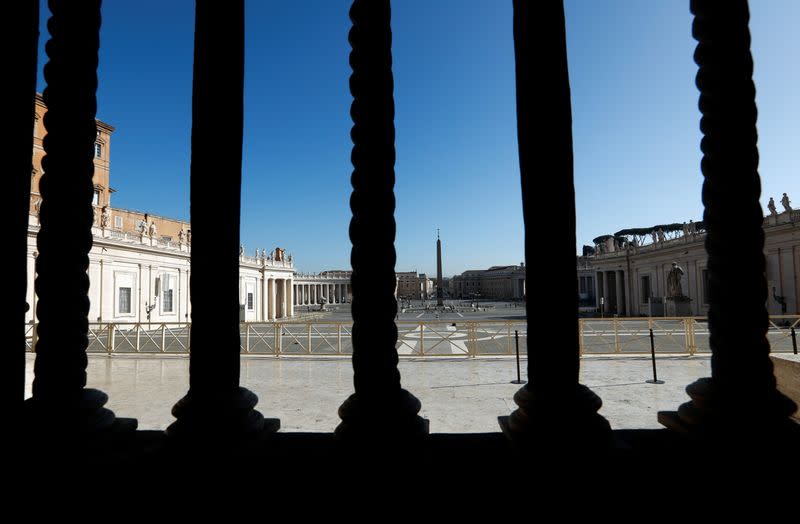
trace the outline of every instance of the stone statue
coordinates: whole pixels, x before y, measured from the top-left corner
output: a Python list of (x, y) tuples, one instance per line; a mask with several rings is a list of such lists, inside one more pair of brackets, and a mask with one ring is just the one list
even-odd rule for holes
[(140, 233), (140, 234), (144, 235), (146, 231), (147, 228), (146, 223), (144, 220), (142, 220), (139, 225), (138, 229)]
[(651, 234), (652, 239), (652, 243), (655, 244), (657, 243), (657, 235), (656, 231), (652, 231)]
[(186, 240), (187, 244), (191, 244), (191, 229), (188, 229), (186, 233)]
[(690, 234), (693, 235), (696, 233), (696, 224), (690, 219), (689, 223), (687, 226), (687, 228)]
[(108, 227), (109, 223), (110, 215), (107, 206), (103, 206), (101, 215), (101, 219), (100, 224), (102, 228), (104, 228)]
[(288, 256), (288, 262), (291, 263), (292, 263), (292, 256), (291, 252)]
[(266, 252), (264, 248), (262, 248), (261, 251), (260, 255), (261, 259), (266, 259)]
[(773, 198), (771, 196), (770, 198), (767, 206), (771, 216), (776, 217), (778, 213), (777, 212), (775, 203)]
[(157, 236), (157, 229), (156, 225), (154, 221), (151, 221), (149, 225), (149, 234), (152, 238)]
[(178, 233), (178, 240), (179, 244), (183, 244), (185, 239), (185, 234), (183, 228), (181, 228)]
[(672, 262), (672, 268), (669, 272), (667, 278), (667, 297), (678, 298), (685, 296), (682, 294), (681, 279), (684, 272), (682, 268), (676, 262)]
[(781, 201), (781, 202), (786, 212), (792, 211), (792, 207), (790, 206), (790, 202), (789, 198), (785, 192), (784, 191)]
[(781, 307), (781, 314), (786, 316), (787, 310), (787, 306), (786, 297), (777, 295), (775, 286), (772, 287), (773, 297), (775, 300)]
[(685, 237), (688, 236), (689, 232), (689, 228), (686, 222), (683, 222), (682, 227), (683, 236)]
[(657, 235), (659, 243), (660, 242), (664, 242), (665, 240), (665, 236), (664, 232), (660, 227), (657, 231)]
[(243, 244), (240, 244), (239, 255), (242, 256), (244, 255), (244, 248)]

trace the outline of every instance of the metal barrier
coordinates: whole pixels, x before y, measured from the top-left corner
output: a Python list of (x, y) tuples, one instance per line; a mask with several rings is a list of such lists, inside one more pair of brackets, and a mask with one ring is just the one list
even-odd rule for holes
[[(579, 347), (581, 355), (630, 355), (650, 353), (649, 331), (653, 329), (656, 353), (691, 354), (710, 352), (707, 318), (701, 317), (643, 317), (639, 318), (579, 319)], [(397, 351), (401, 357), (508, 356), (515, 354), (514, 332), (519, 331), (521, 354), (527, 354), (528, 324), (523, 321), (472, 320), (468, 321), (439, 320), (435, 321), (398, 321)], [(240, 324), (240, 345), (243, 354), (332, 356), (352, 354), (352, 322), (309, 319), (304, 321), (274, 322), (244, 322)], [(185, 354), (190, 352), (190, 323), (89, 323), (88, 352), (114, 354)], [(789, 352), (793, 350), (791, 331), (800, 327), (800, 315), (771, 316), (767, 337), (773, 352)], [(538, 341), (554, 350), (571, 341), (560, 341), (558, 333), (548, 332), (548, 324), (543, 316)], [(36, 325), (28, 322), (25, 326), (27, 351), (35, 351), (37, 338)]]

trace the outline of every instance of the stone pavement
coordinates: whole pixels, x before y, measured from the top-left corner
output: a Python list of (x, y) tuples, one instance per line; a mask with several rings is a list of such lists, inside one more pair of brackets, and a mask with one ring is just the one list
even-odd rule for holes
[[(427, 357), (420, 359), (401, 359), (402, 385), (422, 401), (421, 415), (429, 419), (431, 433), (498, 432), (497, 416), (509, 414), (516, 407), (512, 397), (520, 386), (509, 382), (516, 377), (516, 361), (510, 357), (448, 358)], [(352, 368), (349, 358), (274, 357), (242, 356), (241, 383), (259, 396), (258, 408), (265, 416), (281, 418), (282, 431), (331, 432), (339, 422), (336, 410), (352, 391)], [(660, 386), (644, 382), (653, 377), (650, 358), (635, 356), (601, 356), (584, 357), (581, 362), (581, 381), (603, 398), (602, 414), (608, 419), (613, 429), (644, 428), (661, 428), (656, 419), (656, 411), (673, 410), (688, 399), (684, 387), (698, 378), (711, 375), (709, 355), (696, 356), (658, 356), (658, 378), (666, 382)], [(108, 405), (118, 416), (138, 418), (140, 429), (165, 429), (174, 419), (170, 413), (172, 405), (188, 391), (189, 355), (172, 356), (150, 355), (97, 355), (89, 354), (88, 386), (104, 390), (110, 397)], [(34, 354), (27, 354), (26, 379), (26, 398), (31, 394)], [(526, 363), (521, 361), (522, 379), (526, 380)]]

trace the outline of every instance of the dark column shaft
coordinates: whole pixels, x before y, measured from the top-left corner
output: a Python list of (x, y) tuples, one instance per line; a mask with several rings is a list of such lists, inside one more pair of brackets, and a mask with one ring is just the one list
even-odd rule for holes
[(749, 12), (746, 0), (717, 1), (692, 0), (693, 34), (698, 42), (694, 57), (699, 67), (695, 82), (700, 92), (702, 168), (704, 179), (702, 194), (706, 235), (705, 246), (708, 254), (709, 322), (712, 377), (700, 379), (686, 387), (692, 401), (684, 404), (676, 412), (659, 412), (659, 421), (672, 429), (700, 431), (733, 425), (737, 433), (770, 435), (770, 429), (797, 427), (787, 419), (796, 409), (794, 403), (777, 391), (767, 338), (768, 322), (764, 248), (763, 213), (759, 200), (761, 190), (758, 170), (755, 89), (752, 79), (753, 63), (750, 51)]
[(6, 335), (8, 344), (4, 351), (0, 362), (2, 390), (2, 412), (16, 415), (24, 397), (25, 369), (25, 337), (21, 327), (24, 323), (25, 315), (27, 272), (27, 231), (30, 201), (31, 181), (31, 157), (35, 103), (37, 61), (39, 30), (39, 0), (34, 0), (8, 3), (3, 12), (18, 30), (12, 35), (9, 31), (4, 34), (19, 47), (18, 52), (7, 52), (5, 67), (6, 75), (7, 103), (4, 108), (5, 120), (7, 127), (6, 138), (7, 152), (5, 161), (8, 172), (0, 213), (3, 224), (7, 224), (6, 288), (8, 301), (12, 307), (3, 318), (3, 331)]
[(727, 2), (692, 1), (691, 5), (694, 15), (693, 33), (698, 42), (694, 57), (699, 66), (696, 82), (700, 92), (699, 107), (702, 113), (700, 126), (705, 136), (700, 144), (704, 155), (702, 160), (704, 216), (708, 262), (710, 304), (708, 316), (712, 354), (712, 378), (722, 386), (739, 388), (774, 389), (775, 384), (766, 336), (768, 321), (764, 254), (763, 211), (759, 203), (760, 191), (756, 122), (755, 87), (752, 80), (753, 67), (748, 26), (749, 14), (746, 0), (734, 0)]
[[(33, 397), (61, 400), (78, 396), (86, 383), (88, 316), (89, 304), (88, 254), (92, 245), (93, 154), (96, 135), (96, 99), (100, 17), (100, 0), (73, 3), (61, 0), (50, 0), (49, 5), (52, 16), (47, 24), (51, 37), (45, 48), (49, 59), (43, 70), (47, 85), (42, 96), (48, 108), (44, 121), (47, 133), (44, 139), (43, 175), (39, 184), (42, 198), (37, 246), (39, 254), (36, 263), (38, 275), (35, 282), (39, 326)], [(26, 145), (26, 152), (30, 154), (31, 142)]]
[(353, 360), (355, 389), (357, 393), (377, 397), (395, 393), (401, 388), (396, 348), (397, 329), (394, 323), (397, 306), (394, 295), (396, 254), (394, 246), (396, 227), (394, 216), (395, 206), (394, 185), (395, 141), (390, 16), (390, 6), (387, 0), (355, 0), (349, 14), (353, 24), (349, 37), (352, 48), (350, 62), (353, 72), (350, 79), (350, 87), (354, 99), (351, 106), (353, 150), (351, 157), (354, 168), (351, 180), (353, 188), (350, 202), (353, 215), (350, 226), (353, 297)]
[(190, 390), (195, 395), (230, 393), (238, 389), (240, 372), (239, 353), (239, 273), (241, 162), (243, 127), (244, 36), (244, 1), (222, 2), (197, 0), (196, 16), (192, 105), (191, 178), (190, 182), (192, 245), (190, 291), (192, 299)]
[(407, 432), (419, 434), (427, 432), (426, 424), (416, 415), (420, 408), (419, 401), (401, 388), (396, 346), (397, 328), (394, 322), (398, 306), (394, 295), (396, 283), (395, 269), (396, 255), (394, 244), (396, 228), (394, 216), (395, 204), (394, 187), (395, 139), (390, 17), (390, 2), (386, 0), (355, 0), (349, 13), (353, 24), (349, 34), (351, 67), (350, 88), (353, 98), (351, 107), (353, 148), (351, 158), (354, 168), (351, 179), (353, 190), (350, 202), (352, 213), (350, 227), (352, 276), (353, 356), (355, 394), (348, 398), (338, 412), (344, 422), (336, 429), (339, 435), (363, 433), (359, 427), (369, 431), (393, 427), (392, 436)]
[(192, 233), (190, 287), (192, 302), (190, 385), (189, 393), (176, 403), (172, 411), (177, 420), (167, 428), (167, 434), (176, 438), (214, 440), (220, 437), (238, 439), (278, 430), (280, 421), (272, 418), (267, 424), (259, 412), (254, 410), (258, 400), (255, 394), (240, 386), (239, 282), (240, 204), (243, 124), (244, 48), (244, 0), (221, 3), (211, 0), (196, 0), (196, 14), (192, 114), (192, 141), (190, 187)]
[[(546, 0), (542, 1), (514, 0), (514, 31), (516, 70), (517, 122), (525, 233), (526, 279), (528, 286), (526, 299), (529, 318), (538, 317), (540, 304), (544, 302), (548, 311), (556, 313), (546, 322), (548, 331), (558, 334), (559, 346), (557, 350), (549, 344), (529, 345), (528, 373), (530, 389), (545, 394), (555, 393), (574, 387), (578, 383), (579, 363), (577, 270), (575, 260), (576, 249), (571, 107), (563, 4), (561, 0)], [(539, 256), (540, 225), (552, 221), (551, 206), (542, 205), (542, 198), (559, 203), (559, 234), (551, 237), (547, 257)], [(529, 322), (529, 330), (535, 331), (537, 327)]]
[[(528, 331), (532, 335), (543, 328), (556, 335), (555, 342), (538, 339), (528, 344), (528, 383), (515, 393), (514, 399), (519, 408), (508, 417), (499, 417), (501, 428), (524, 451), (537, 450), (537, 444), (547, 442), (546, 450), (565, 447), (574, 448), (579, 440), (582, 453), (595, 449), (607, 449), (611, 444), (609, 423), (597, 413), (602, 403), (599, 397), (579, 382), (579, 339), (574, 190), (573, 180), (572, 125), (563, 0), (515, 0), (513, 20), (516, 68), (517, 119), (525, 237)], [(541, 201), (545, 199), (559, 202), (560, 233), (552, 238), (546, 258), (539, 254), (540, 225), (551, 221), (550, 207)], [(546, 326), (535, 325), (544, 312), (548, 312)]]

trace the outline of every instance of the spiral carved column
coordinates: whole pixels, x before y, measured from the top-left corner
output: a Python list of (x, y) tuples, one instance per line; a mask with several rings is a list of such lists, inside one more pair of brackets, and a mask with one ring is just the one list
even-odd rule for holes
[(767, 337), (768, 322), (764, 248), (763, 213), (759, 200), (761, 190), (758, 168), (755, 92), (749, 30), (749, 12), (746, 0), (692, 0), (693, 35), (698, 42), (694, 56), (698, 69), (696, 84), (700, 92), (702, 169), (704, 180), (702, 191), (709, 279), (709, 320), (712, 377), (700, 379), (686, 387), (691, 401), (680, 406), (677, 412), (660, 412), (659, 421), (669, 428), (698, 434), (736, 428), (736, 432), (770, 434), (772, 430), (792, 427), (788, 417), (796, 410), (795, 404), (777, 391)]
[[(49, 109), (43, 118), (47, 132), (43, 144), (45, 155), (42, 161), (40, 228), (37, 239), (37, 249), (35, 290), (38, 295), (37, 312), (39, 322), (32, 398), (27, 401), (26, 411), (29, 427), (35, 431), (56, 425), (64, 433), (93, 433), (111, 428), (116, 420), (113, 412), (103, 407), (107, 400), (106, 393), (86, 387), (89, 297), (88, 255), (92, 245), (93, 156), (97, 130), (95, 119), (100, 19), (100, 0), (73, 3), (65, 0), (50, 0), (48, 4), (52, 15), (47, 25), (51, 36), (45, 47), (49, 60), (44, 69), (45, 87), (42, 98)], [(122, 419), (126, 427), (135, 428), (136, 420)]]
[(353, 190), (350, 201), (352, 216), (350, 227), (353, 300), (352, 305), (353, 326), (352, 333), (354, 378), (355, 393), (346, 400), (338, 411), (342, 421), (335, 431), (338, 437), (360, 437), (372, 435), (383, 435), (392, 437), (419, 436), (428, 433), (428, 422), (417, 415), (421, 406), (420, 401), (401, 387), (396, 346), (398, 334), (394, 321), (397, 309), (394, 291), (396, 284), (395, 268), (396, 256), (394, 244), (396, 230), (394, 185), (395, 141), (393, 88), (390, 22), (391, 13), (389, 0), (354, 0), (350, 12), (352, 27), (349, 35), (351, 68), (350, 87), (353, 98), (351, 107), (353, 148), (351, 158), (354, 168), (351, 179)]

